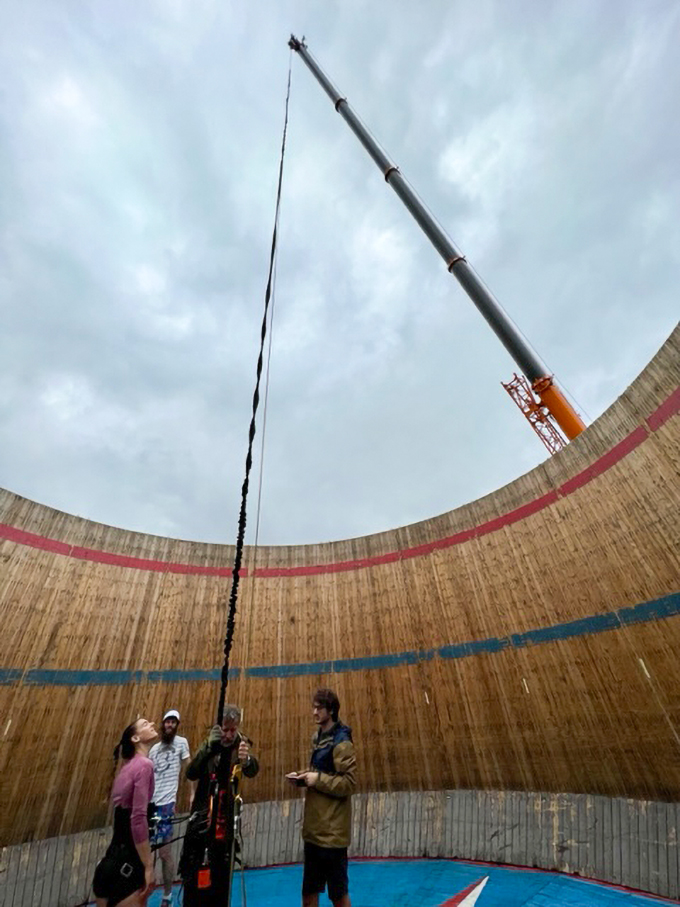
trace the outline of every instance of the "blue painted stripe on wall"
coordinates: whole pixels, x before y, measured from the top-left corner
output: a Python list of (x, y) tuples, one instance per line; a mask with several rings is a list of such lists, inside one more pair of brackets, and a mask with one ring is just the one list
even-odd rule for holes
[(311, 674), (335, 673), (359, 670), (366, 670), (416, 664), (433, 658), (436, 654), (435, 650), (424, 650), (420, 651), (409, 651), (391, 654), (297, 664), (290, 664), (244, 668), (244, 674), (249, 677), (272, 678), (281, 678)]
[(615, 612), (585, 618), (566, 623), (529, 631), (521, 634), (513, 634), (510, 638), (513, 647), (520, 648), (530, 645), (559, 641), (581, 636), (617, 629), (621, 624)]
[[(418, 664), (436, 657), (447, 659), (467, 658), (479, 654), (492, 654), (510, 647), (519, 648), (556, 642), (618, 629), (622, 625), (650, 622), (678, 616), (680, 612), (680, 591), (652, 601), (585, 618), (511, 635), (442, 646), (438, 649), (414, 650), (391, 654), (303, 663), (230, 669), (229, 678), (237, 678), (242, 669), (246, 677), (277, 678), (387, 668)], [(148, 671), (114, 670), (98, 671), (94, 670), (30, 669), (24, 673), (18, 668), (0, 668), (0, 685), (11, 685), (21, 680), (28, 685), (45, 686), (121, 685), (144, 682), (175, 682), (219, 680), (221, 669), (168, 669)]]
[(660, 619), (677, 615), (680, 611), (680, 593), (675, 593), (653, 601), (619, 609), (616, 613), (620, 615), (622, 622), (628, 624)]
[[(146, 677), (148, 681), (153, 683), (160, 682), (169, 682), (167, 683), (187, 681), (219, 680), (221, 676), (221, 669), (216, 668), (214, 669), (166, 669), (146, 672)], [(241, 669), (235, 668), (231, 668), (228, 673), (230, 679), (238, 677)]]
[[(203, 670), (199, 669), (182, 670), (172, 669), (155, 671), (47, 669), (29, 669), (23, 676), (23, 683), (33, 686), (119, 686), (131, 683), (152, 682), (172, 682), (204, 680), (218, 680), (222, 674), (220, 669)], [(0, 669), (0, 684), (4, 674), (12, 674), (11, 678), (3, 683), (13, 683), (22, 678), (22, 671), (10, 669)], [(240, 672), (240, 668), (229, 669), (229, 678), (236, 678)]]
[(444, 646), (437, 650), (437, 654), (441, 657), (447, 659), (456, 659), (465, 657), (484, 652), (497, 652), (511, 645), (511, 638), (507, 637), (505, 638), (494, 638)]
[(25, 684), (39, 686), (49, 686), (56, 685), (65, 686), (112, 685), (123, 685), (134, 682), (139, 683), (142, 679), (144, 672), (127, 670), (93, 670), (51, 669), (31, 669), (26, 672), (23, 679)]

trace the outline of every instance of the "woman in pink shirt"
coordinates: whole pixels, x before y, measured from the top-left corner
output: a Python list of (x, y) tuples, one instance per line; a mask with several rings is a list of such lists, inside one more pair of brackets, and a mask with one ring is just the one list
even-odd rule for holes
[(154, 886), (154, 871), (149, 839), (148, 806), (153, 797), (154, 785), (153, 765), (148, 756), (149, 749), (157, 736), (154, 724), (141, 717), (126, 728), (114, 753), (115, 760), (122, 756), (124, 764), (113, 784), (111, 799), (114, 809), (114, 825), (113, 838), (105, 855), (96, 868), (93, 883), (97, 907), (143, 907)]

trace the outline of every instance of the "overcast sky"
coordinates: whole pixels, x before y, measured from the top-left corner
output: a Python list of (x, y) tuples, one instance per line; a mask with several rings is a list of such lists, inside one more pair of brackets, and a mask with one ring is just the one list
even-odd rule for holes
[[(427, 0), (225, 3), (218, 0), (5, 0), (0, 9), (0, 486), (54, 507), (128, 529), (207, 541), (234, 541), (271, 237), (291, 31), (306, 36), (311, 51), (591, 421), (628, 387), (677, 322), (680, 261), (680, 4), (675, 0)], [(294, 56), (289, 136), (284, 178), (260, 532), (263, 543), (304, 543), (366, 534), (436, 515), (498, 488), (545, 459), (546, 452), (502, 387), (516, 367), (299, 59)], [(256, 510), (257, 473), (250, 505), (251, 542)]]

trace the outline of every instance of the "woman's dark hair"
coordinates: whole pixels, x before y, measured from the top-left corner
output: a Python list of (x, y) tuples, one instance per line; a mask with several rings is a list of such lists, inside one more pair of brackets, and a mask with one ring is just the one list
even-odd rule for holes
[(137, 721), (126, 727), (122, 734), (119, 742), (114, 750), (114, 760), (116, 763), (121, 756), (125, 761), (130, 759), (136, 754), (136, 747), (132, 740), (135, 732)]
[(333, 721), (337, 721), (339, 712), (340, 704), (339, 700), (335, 692), (327, 688), (319, 688), (313, 696), (313, 704), (317, 705), (328, 710), (330, 713)]

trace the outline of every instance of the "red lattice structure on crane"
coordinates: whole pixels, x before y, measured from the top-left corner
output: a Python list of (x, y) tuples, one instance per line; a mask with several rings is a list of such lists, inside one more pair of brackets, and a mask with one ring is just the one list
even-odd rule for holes
[(550, 453), (555, 454), (566, 445), (567, 441), (552, 421), (549, 410), (543, 402), (535, 397), (527, 379), (523, 376), (519, 376), (515, 373), (512, 380), (507, 383), (501, 382), (505, 389), (525, 416), (532, 427)]

